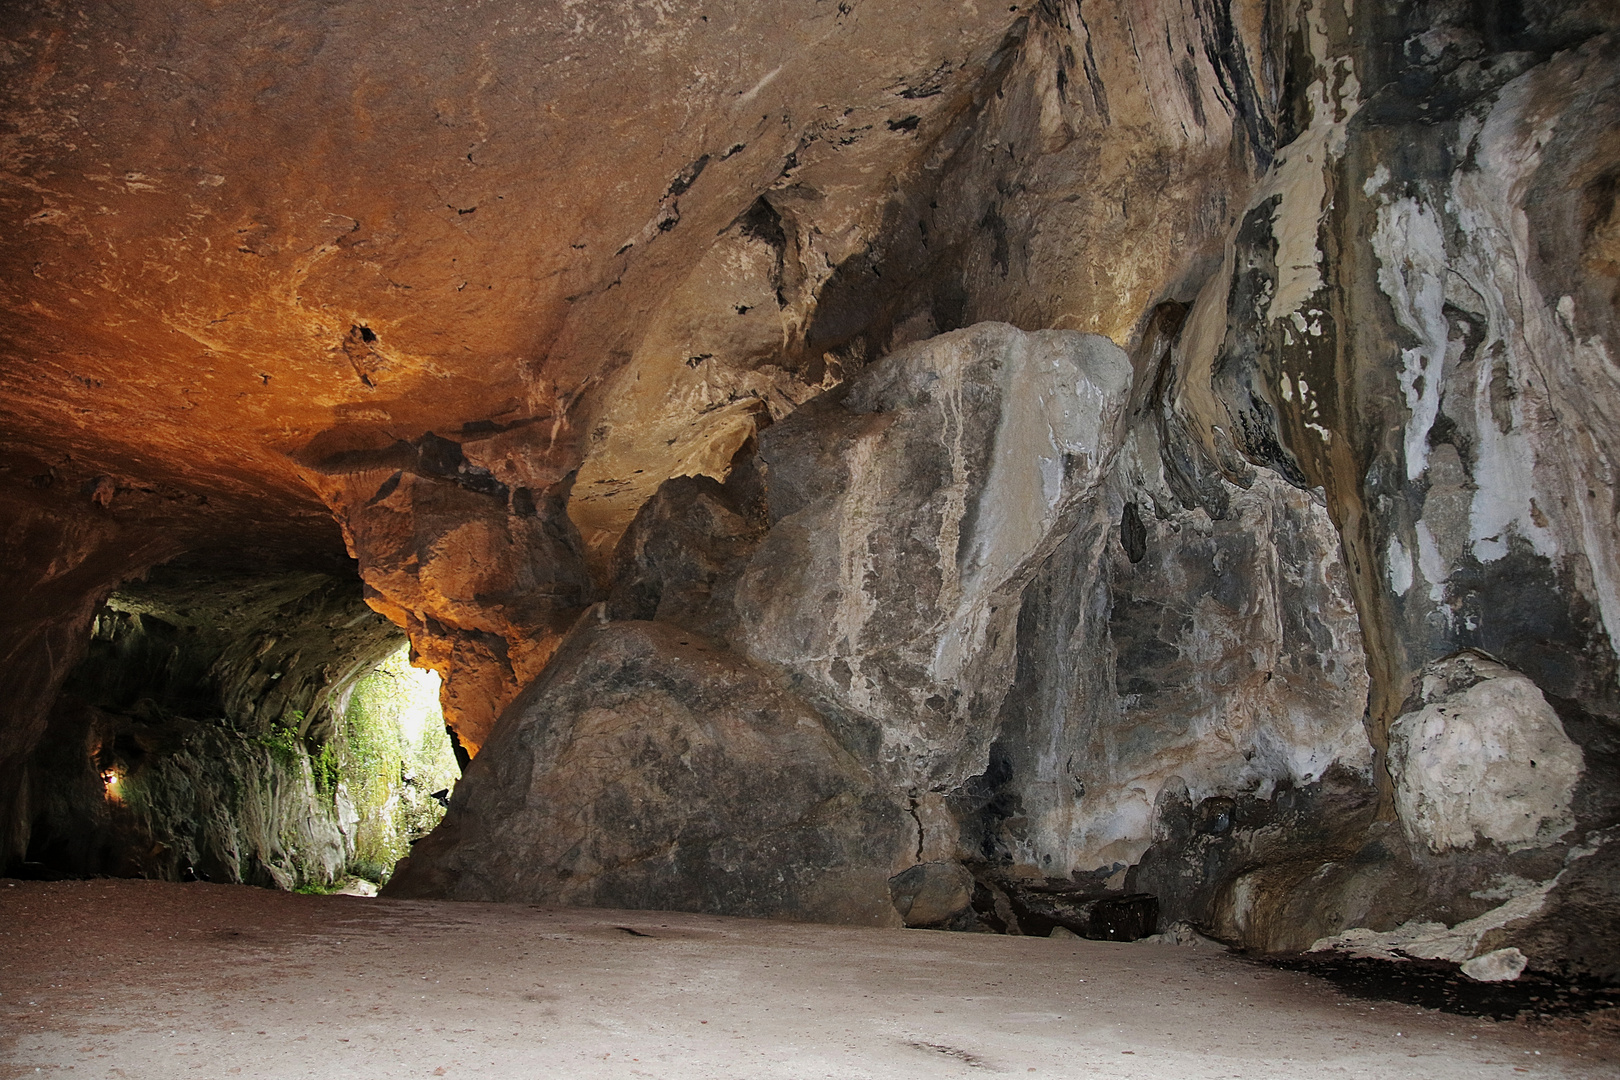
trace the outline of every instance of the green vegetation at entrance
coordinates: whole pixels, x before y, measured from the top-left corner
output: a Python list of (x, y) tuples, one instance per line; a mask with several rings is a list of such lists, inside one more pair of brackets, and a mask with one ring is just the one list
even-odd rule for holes
[(357, 683), (333, 738), (312, 761), (317, 785), (332, 789), (343, 828), (354, 838), (350, 872), (377, 882), (386, 881), (396, 861), (409, 853), (410, 843), (434, 828), (445, 811), (432, 794), (452, 788), (460, 775), (438, 704), (438, 675), (410, 667), (407, 648), (403, 647)]

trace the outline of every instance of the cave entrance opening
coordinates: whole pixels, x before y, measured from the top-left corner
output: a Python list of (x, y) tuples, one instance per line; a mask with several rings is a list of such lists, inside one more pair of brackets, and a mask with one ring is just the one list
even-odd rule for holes
[(441, 820), (461, 771), (440, 707), (438, 673), (411, 666), (408, 644), (402, 644), (355, 684), (331, 736), (314, 760), (317, 785), (331, 792), (340, 824), (351, 851), (348, 868), (358, 888), (386, 883), (397, 861), (408, 854), (412, 843), (428, 833)]
[(22, 835), (9, 852), (0, 848), (0, 872), (38, 878), (110, 876), (252, 885), (310, 892), (375, 891), (418, 838), (436, 826), (459, 776), (458, 754), (439, 708), (439, 675), (412, 667), (405, 636), (365, 604), (358, 578), (312, 570), (254, 569), (177, 559), (119, 587), (93, 616), (84, 653), (65, 678), (26, 766)]

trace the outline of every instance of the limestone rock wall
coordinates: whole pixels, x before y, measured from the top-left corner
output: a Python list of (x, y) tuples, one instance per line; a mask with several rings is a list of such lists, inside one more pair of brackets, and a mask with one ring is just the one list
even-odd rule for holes
[(1137, 504), (1099, 498), (1096, 515), (1045, 568), (1028, 592), (1019, 633), (1019, 687), (1004, 709), (992, 768), (961, 797), (981, 857), (1024, 866), (1117, 874), (1139, 860), (1154, 837), (1154, 807), (1168, 787), (1198, 799), (1307, 786), (1337, 767), (1370, 780), (1372, 756), (1363, 725), (1367, 683), (1356, 617), (1325, 508), (1273, 475), (1260, 474), (1248, 490), (1232, 488), (1226, 514), (1214, 519), (1201, 507), (1144, 523), (1134, 564), (1119, 538)]
[(122, 471), (108, 472), (72, 454), (23, 452), (8, 444), (0, 458), (0, 578), (10, 602), (0, 611), (0, 701), (0, 861), (21, 858), (28, 845), (35, 793), (27, 780), (27, 763), (45, 737), (48, 720), (62, 687), (89, 647), (95, 615), (102, 602), (121, 584), (190, 550), (193, 562), (252, 573), (294, 564), (309, 572), (348, 574), (336, 529), (327, 521), (310, 522), (267, 510), (260, 503), (214, 493), (214, 497)]
[(111, 713), (66, 696), (53, 713), (42, 751), (30, 761), (29, 780), (36, 791), (25, 858), (10, 864), (8, 874), (36, 876), (122, 876), (174, 881), (195, 879), (289, 889), (330, 884), (344, 875), (354, 848), (328, 797), (318, 790), (305, 752), (287, 741), (272, 745), (219, 722), (149, 712), (134, 716)]
[[(1311, 12), (1301, 25), (1314, 62), (1299, 130), (1253, 194), (1229, 243), (1225, 264), (1196, 300), (1173, 351), (1181, 365), (1172, 394), (1216, 461), (1231, 451), (1321, 492), (1338, 529), (1370, 675), (1367, 723), (1383, 817), (1398, 819), (1405, 836), (1377, 835), (1352, 858), (1321, 861), (1318, 880), (1287, 869), (1238, 873), (1214, 913), (1229, 935), (1278, 947), (1305, 929), (1395, 923), (1444, 912), (1447, 923), (1488, 897), (1505, 904), (1560, 893), (1555, 875), (1595, 857), (1614, 809), (1600, 799), (1568, 812), (1579, 789), (1611, 785), (1615, 675), (1607, 581), (1614, 565), (1609, 488), (1586, 478), (1614, 457), (1614, 433), (1602, 407), (1615, 373), (1596, 327), (1613, 316), (1613, 290), (1592, 257), (1608, 213), (1542, 215), (1537, 184), (1565, 203), (1591, 200), (1594, 174), (1612, 172), (1615, 158), (1597, 129), (1614, 106), (1614, 42), (1595, 8), (1528, 13), (1510, 25), (1437, 5), (1432, 10), (1373, 13), (1342, 23), (1332, 11)], [(1486, 777), (1506, 746), (1522, 738), (1548, 755), (1549, 780), (1496, 789), (1488, 816), (1427, 792), (1436, 770), (1424, 755), (1469, 746), (1439, 771)], [(1480, 649), (1522, 675), (1453, 703), (1442, 726), (1425, 687), (1468, 649)], [(1577, 333), (1574, 292), (1548, 294), (1546, 262), (1558, 262), (1599, 312)], [(1612, 970), (1613, 958), (1595, 954), (1534, 957), (1531, 962)], [(1501, 724), (1502, 694), (1520, 700), (1507, 741), (1477, 735)], [(1373, 27), (1406, 46), (1400, 54), (1370, 44)], [(1592, 918), (1590, 893), (1560, 917)], [(1504, 919), (1496, 940), (1525, 924), (1522, 913)], [(1350, 886), (1355, 860), (1379, 867)], [(1500, 817), (1514, 807), (1527, 817), (1512, 829)], [(1412, 745), (1418, 730), (1428, 731), (1427, 752)], [(1405, 890), (1388, 887), (1412, 866)]]
[[(1015, 624), (1024, 583), (1098, 488), (1116, 452), (1131, 374), (1127, 355), (1104, 339), (1062, 331), (1030, 334), (988, 323), (910, 346), (869, 367), (847, 386), (769, 428), (759, 440), (758, 463), (739, 462), (732, 491), (673, 480), (627, 532), (618, 562), (632, 582), (617, 601), (591, 611), (571, 634), (573, 663), (545, 675), (496, 727), (497, 763), (470, 774), (440, 837), (421, 845), (389, 889), (396, 894), (567, 900), (893, 921), (886, 881), (928, 844), (918, 804), (982, 768), (992, 718), (1011, 681)], [(672, 624), (689, 634), (718, 629), (726, 635), (700, 681), (664, 673)], [(707, 613), (717, 598), (670, 605), (672, 569), (730, 553), (704, 577), (730, 582), (718, 599), (735, 613), (718, 624)], [(812, 781), (873, 820), (822, 809), (801, 808), (796, 784)], [(817, 876), (791, 836), (819, 829), (837, 857)], [(614, 612), (662, 616), (667, 626), (616, 634), (591, 628)], [(703, 795), (672, 788), (663, 763), (674, 756), (695, 771)], [(763, 487), (763, 529), (738, 528), (751, 491)], [(758, 725), (767, 721), (780, 760), (760, 761)], [(727, 864), (701, 853), (734, 841), (743, 847)], [(646, 545), (654, 534), (677, 550), (654, 562)], [(770, 846), (746, 838), (786, 813), (794, 823), (770, 826)], [(657, 568), (657, 601), (635, 586)], [(756, 902), (755, 876), (778, 884)], [(782, 769), (807, 779), (761, 783)], [(634, 641), (637, 664), (618, 657)]]
[(55, 490), (57, 479), (43, 462), (13, 462), (27, 467), (28, 477), (11, 477), (0, 503), (9, 523), (4, 532), (6, 583), (12, 598), (0, 627), (0, 692), (8, 706), (0, 716), (0, 859), (10, 863), (27, 849), (32, 808), (26, 779), (26, 763), (38, 745), (62, 683), (86, 649), (93, 611), (121, 578), (175, 553), (172, 538), (150, 536), (132, 542), (116, 523), (96, 514), (88, 499), (63, 499)]

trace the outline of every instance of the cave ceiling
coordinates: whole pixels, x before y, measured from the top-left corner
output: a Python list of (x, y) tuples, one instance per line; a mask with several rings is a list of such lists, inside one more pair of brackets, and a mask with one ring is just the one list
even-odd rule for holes
[[(901, 173), (925, 167), (952, 120), (970, 107), (1008, 36), (1026, 17), (1019, 5), (852, 3), (388, 4), (357, 0), (333, 4), (11, 4), (0, 18), (0, 102), (7, 128), (0, 174), (0, 392), (6, 399), (3, 439), (14, 470), (53, 469), (75, 485), (110, 477), (115, 495), (159, 488), (174, 494), (162, 509), (175, 525), (196, 517), (200, 536), (232, 533), (243, 521), (303, 523), (292, 532), (329, 545), (336, 531), (299, 463), (465, 429), (520, 430), (517, 471), (542, 486), (580, 466), (593, 428), (684, 423), (744, 396), (754, 403), (655, 448), (622, 438), (595, 481), (687, 468), (734, 448), (742, 422), (775, 394), (781, 409), (818, 388), (826, 373), (780, 367), (749, 376), (764, 355), (777, 364), (803, 340), (817, 281), (783, 268), (783, 214), (814, 221), (798, 231), (816, 249), (787, 256), (826, 275), (858, 248)], [(625, 398), (615, 376), (634, 361), (666, 383), (704, 351), (736, 369), (720, 391)], [(609, 531), (627, 523), (632, 504), (606, 513)], [(737, 323), (714, 330), (708, 303)]]

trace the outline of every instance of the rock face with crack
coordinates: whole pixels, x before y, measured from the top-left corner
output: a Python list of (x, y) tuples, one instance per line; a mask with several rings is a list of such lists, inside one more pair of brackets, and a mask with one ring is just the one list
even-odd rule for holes
[(768, 431), (760, 442), (773, 524), (736, 586), (737, 641), (753, 658), (796, 672), (841, 709), (876, 722), (881, 732), (879, 754), (901, 783), (916, 787), (957, 782), (983, 760), (988, 744), (988, 724), (1011, 680), (1019, 603), (1025, 583), (1071, 527), (1083, 504), (1094, 498), (1116, 450), (1131, 369), (1125, 353), (1106, 339), (1067, 332), (1022, 333), (1008, 325), (984, 324), (904, 348), (864, 371), (837, 400), (799, 413)]
[(1492, 979), (1530, 971), (1619, 973), (1620, 533), (1613, 472), (1620, 457), (1620, 18), (1612, 4), (1138, 2), (1098, 12), (1071, 0), (941, 9), (904, 0), (649, 9), (629, 3), (381, 13), (373, 0), (263, 11), (149, 5), (139, 14), (22, 3), (0, 16), (11, 141), (0, 172), (6, 540), (20, 600), (3, 618), (0, 835), (10, 859), (27, 849), (34, 794), (10, 782), (56, 746), (46, 724), (100, 602), (121, 582), (183, 552), (196, 565), (342, 563), (341, 537), (373, 608), (410, 633), (418, 660), (444, 673), (445, 714), (476, 759), (441, 831), (421, 844), (393, 888), (415, 895), (523, 898), (1046, 933), (1034, 898), (1155, 896), (1161, 919), (1259, 950), (1306, 949), (1319, 942), (1450, 959)]

